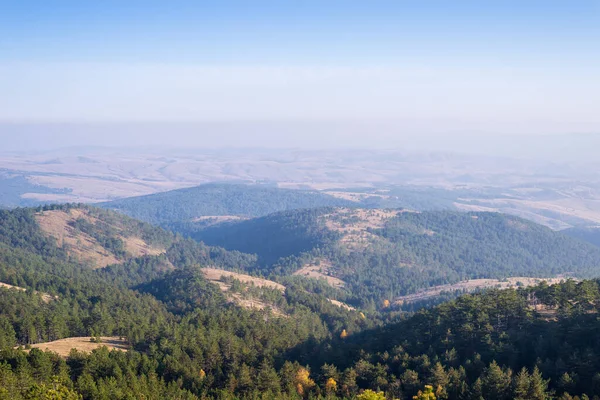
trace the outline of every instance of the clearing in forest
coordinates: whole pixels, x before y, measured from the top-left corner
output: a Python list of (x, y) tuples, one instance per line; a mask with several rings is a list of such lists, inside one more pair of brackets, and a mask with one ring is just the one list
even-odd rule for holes
[(493, 279), (475, 279), (458, 282), (454, 284), (450, 284), (435, 286), (413, 294), (399, 297), (395, 300), (394, 304), (400, 305), (430, 299), (438, 296), (443, 293), (453, 292), (458, 290), (467, 292), (471, 292), (480, 289), (493, 288), (504, 289), (534, 286), (539, 284), (544, 281), (549, 285), (553, 285), (565, 281), (565, 277), (553, 278), (512, 277), (503, 280)]
[[(112, 252), (101, 245), (98, 240), (87, 233), (81, 231), (72, 226), (74, 222), (81, 218), (94, 225), (98, 224), (98, 219), (88, 214), (85, 210), (73, 208), (67, 211), (59, 210), (44, 211), (36, 214), (36, 219), (41, 229), (46, 235), (55, 238), (59, 247), (66, 248), (69, 254), (82, 262), (87, 262), (94, 268), (103, 268), (108, 265), (121, 263), (125, 261), (116, 257)], [(137, 236), (125, 236), (123, 228), (113, 225), (111, 228), (120, 233), (114, 237), (123, 241), (125, 251), (132, 257), (138, 257), (146, 255), (158, 255), (164, 253), (165, 249), (153, 247)]]
[(328, 301), (337, 306), (352, 311), (356, 310), (357, 309), (345, 303), (338, 301), (339, 300), (328, 299)]
[(265, 279), (239, 273), (213, 268), (201, 268), (204, 275), (209, 281), (218, 282), (222, 281), (221, 277), (233, 278), (238, 280), (243, 283), (253, 285), (259, 287), (267, 287), (273, 289), (279, 290), (283, 293), (285, 290), (285, 286), (270, 280)]
[(34, 344), (30, 347), (55, 352), (62, 357), (67, 358), (72, 348), (82, 352), (90, 352), (104, 346), (111, 350), (127, 351), (129, 347), (125, 339), (117, 337), (101, 337), (101, 342), (98, 343), (91, 341), (91, 337), (71, 337), (50, 342)]
[(235, 293), (230, 291), (231, 285), (222, 278), (230, 278), (235, 279), (244, 284), (261, 288), (266, 288), (278, 290), (283, 294), (285, 291), (285, 286), (270, 280), (254, 277), (247, 275), (214, 268), (202, 268), (203, 275), (210, 281), (217, 284), (228, 300), (244, 308), (261, 310), (266, 308), (270, 308), (274, 316), (288, 316), (275, 306), (250, 296), (246, 293)]
[(321, 217), (324, 221), (327, 228), (331, 230), (342, 234), (340, 241), (343, 245), (350, 249), (363, 249), (368, 247), (378, 237), (367, 230), (372, 229), (376, 229), (384, 227), (386, 222), (392, 218), (405, 211), (401, 210), (371, 209), (359, 209), (341, 208), (332, 213), (326, 214)]
[[(35, 293), (39, 294), (42, 300), (46, 303), (48, 303), (53, 300), (59, 298), (56, 296), (52, 296), (49, 294), (35, 291)], [(0, 283), (0, 287), (2, 288), (19, 290), (20, 291), (25, 291), (28, 289), (21, 287), (12, 285), (1, 282)]]
[(334, 197), (359, 203), (360, 202), (370, 198), (377, 198), (388, 199), (391, 197), (388, 195), (386, 195), (375, 193), (347, 192), (348, 191), (333, 191), (327, 190), (323, 192)]
[(329, 285), (333, 287), (338, 288), (344, 287), (345, 283), (344, 281), (336, 277), (330, 275), (330, 270), (332, 266), (328, 261), (324, 260), (319, 260), (319, 264), (308, 264), (304, 266), (300, 269), (294, 272), (293, 275), (303, 276), (308, 278), (317, 279), (324, 279)]
[(207, 227), (229, 222), (237, 222), (249, 219), (248, 218), (239, 216), (231, 215), (214, 215), (212, 216), (202, 216), (193, 218), (191, 222), (198, 223), (203, 227)]

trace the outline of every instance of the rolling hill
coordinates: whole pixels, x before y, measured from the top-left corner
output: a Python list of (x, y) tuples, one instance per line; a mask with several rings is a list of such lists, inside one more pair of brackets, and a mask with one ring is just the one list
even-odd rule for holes
[[(378, 315), (367, 316), (327, 297), (300, 279), (289, 280), (285, 286), (253, 276), (230, 272), (235, 269), (250, 269), (256, 262), (255, 256), (207, 246), (111, 211), (82, 205), (58, 205), (0, 211), (0, 374), (0, 398), (23, 399), (55, 396), (58, 390), (66, 398), (131, 398), (130, 393), (149, 398), (215, 398), (226, 393), (236, 393), (243, 397), (263, 392), (267, 381), (278, 394), (280, 386), (275, 360), (292, 348), (310, 340), (320, 341), (339, 335), (345, 329), (358, 332), (382, 323)], [(235, 389), (231, 387), (230, 376), (266, 374), (259, 384), (250, 380)]]
[(354, 204), (352, 201), (341, 199), (315, 191), (284, 189), (263, 185), (227, 184), (218, 184), (214, 183), (138, 197), (127, 198), (101, 204), (99, 206), (121, 212), (140, 220), (159, 225), (181, 223), (191, 225), (198, 224), (202, 227), (206, 221), (206, 217), (254, 217), (266, 215), (277, 211), (328, 206), (349, 206)]
[[(439, 276), (459, 279), (466, 274), (498, 276), (515, 273), (536, 274), (570, 272), (583, 276), (596, 274), (599, 248), (517, 218), (488, 213), (419, 213), (403, 211), (332, 208), (287, 211), (202, 230), (216, 242), (236, 238), (235, 247), (255, 248), (257, 256), (203, 244), (108, 210), (75, 204), (0, 211), (0, 283), (0, 345), (0, 398), (23, 399), (56, 396), (57, 390), (63, 398), (110, 399), (144, 398), (347, 399), (382, 390), (388, 398), (410, 399), (429, 384), (439, 399), (504, 399), (546, 399), (551, 393), (600, 395), (597, 340), (600, 293), (598, 281), (567, 282), (468, 295), (412, 315), (374, 302), (421, 283), (428, 287)], [(256, 275), (269, 272), (272, 282)], [(343, 302), (352, 301), (359, 309), (346, 306)], [(225, 235), (228, 229), (235, 229), (235, 236)]]
[(303, 354), (299, 362), (308, 364), (314, 369), (326, 364), (336, 366), (337, 376), (344, 377), (354, 372), (358, 377), (356, 382), (362, 387), (384, 391), (389, 398), (409, 399), (426, 385), (430, 385), (438, 399), (540, 399), (582, 399), (600, 395), (600, 390), (595, 383), (599, 378), (600, 363), (598, 356), (597, 333), (600, 326), (598, 315), (600, 308), (600, 283), (596, 281), (577, 282), (569, 281), (555, 286), (542, 285), (526, 289), (494, 290), (483, 294), (467, 295), (428, 310), (422, 310), (406, 320), (343, 338), (335, 338), (311, 349), (307, 346), (295, 350), (295, 355)]
[(596, 246), (600, 247), (600, 227), (575, 227), (573, 228), (569, 228), (562, 231), (561, 232), (567, 235), (590, 243)]
[(300, 274), (310, 278), (337, 279), (337, 286), (349, 292), (355, 304), (365, 307), (372, 302), (379, 303), (413, 293), (431, 286), (451, 284), (461, 281), (482, 278), (502, 279), (512, 277), (591, 277), (600, 275), (600, 249), (547, 228), (516, 217), (493, 213), (463, 213), (446, 211), (417, 213), (399, 210), (385, 210), (345, 208), (325, 208), (321, 209), (287, 211), (245, 221), (210, 227), (194, 234), (195, 239), (212, 245), (259, 255), (257, 266), (265, 274), (281, 275)]

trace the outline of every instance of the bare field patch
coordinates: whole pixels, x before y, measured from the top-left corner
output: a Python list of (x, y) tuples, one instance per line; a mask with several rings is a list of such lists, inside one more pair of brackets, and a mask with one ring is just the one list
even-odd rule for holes
[(285, 286), (275, 282), (266, 279), (254, 277), (247, 275), (224, 270), (213, 268), (202, 268), (202, 272), (207, 279), (214, 282), (220, 282), (222, 276), (229, 277), (236, 279), (243, 283), (253, 285), (259, 287), (265, 287), (278, 290), (283, 293), (285, 290)]
[(330, 268), (333, 266), (327, 261), (321, 259), (320, 264), (308, 264), (304, 266), (300, 269), (294, 272), (293, 275), (303, 276), (308, 278), (317, 279), (324, 279), (330, 286), (338, 288), (344, 287), (345, 283), (344, 281), (334, 276), (330, 275)]
[(232, 215), (226, 215), (220, 216), (217, 215), (213, 216), (202, 216), (194, 218), (190, 221), (192, 222), (201, 224), (204, 227), (208, 227), (217, 225), (229, 222), (234, 222), (243, 221), (249, 218), (240, 216)]
[(278, 290), (283, 294), (285, 291), (285, 286), (272, 281), (247, 275), (218, 269), (212, 268), (201, 268), (205, 278), (218, 285), (220, 290), (224, 293), (228, 301), (236, 304), (244, 308), (262, 310), (268, 308), (272, 311), (273, 315), (280, 317), (287, 317), (287, 315), (275, 306), (267, 303), (259, 299), (248, 297), (244, 294), (230, 292), (231, 285), (223, 281), (223, 277), (236, 279), (245, 284)]
[(356, 310), (355, 308), (345, 303), (338, 301), (339, 300), (328, 299), (328, 301), (337, 306), (352, 311)]
[(218, 223), (230, 221), (235, 221), (244, 220), (248, 218), (234, 215), (215, 215), (213, 216), (202, 216), (192, 219), (192, 222), (214, 221)]
[(373, 193), (350, 192), (342, 191), (325, 191), (325, 193), (334, 197), (355, 202), (360, 202), (366, 199), (375, 197), (385, 199), (387, 199), (391, 196), (381, 194)]
[(2, 287), (8, 289), (13, 289), (21, 291), (26, 291), (26, 288), (21, 287), (8, 284), (0, 282), (0, 287)]
[(110, 350), (128, 351), (129, 346), (124, 339), (117, 337), (101, 337), (101, 343), (96, 343), (91, 341), (91, 337), (72, 337), (53, 341), (54, 342), (40, 343), (31, 345), (32, 348), (37, 348), (43, 350), (48, 350), (56, 353), (63, 357), (67, 358), (72, 348), (82, 352), (91, 352), (96, 349), (103, 347), (106, 347)]
[[(103, 268), (109, 265), (123, 262), (123, 260), (118, 259), (115, 255), (100, 244), (97, 239), (86, 233), (78, 230), (70, 225), (78, 219), (82, 218), (93, 224), (98, 223), (97, 219), (87, 214), (84, 210), (78, 209), (70, 209), (69, 211), (55, 210), (44, 211), (36, 214), (36, 219), (42, 231), (47, 235), (56, 239), (58, 246), (66, 249), (69, 255), (83, 262), (89, 263), (94, 269)], [(122, 240), (124, 244), (126, 252), (133, 257), (137, 257), (147, 255), (158, 255), (164, 253), (166, 250), (153, 247), (138, 237), (121, 235), (117, 237)], [(114, 227), (121, 231), (123, 230), (118, 227)]]
[(542, 278), (520, 277), (512, 277), (504, 280), (492, 279), (475, 279), (458, 282), (454, 284), (439, 285), (413, 294), (399, 297), (393, 303), (399, 305), (425, 300), (436, 297), (445, 292), (461, 291), (470, 292), (480, 289), (490, 288), (507, 289), (511, 288), (535, 286), (545, 281), (549, 285), (557, 284), (566, 280), (566, 278)]
[(286, 314), (277, 307), (273, 305), (257, 299), (251, 298), (244, 298), (241, 294), (237, 293), (229, 293), (227, 296), (228, 300), (236, 304), (241, 307), (248, 309), (261, 310), (270, 309), (273, 314), (278, 317), (288, 317), (288, 315)]
[[(42, 299), (45, 303), (49, 303), (49, 302), (58, 298), (57, 296), (52, 296), (49, 294), (41, 292), (35, 291), (36, 294), (39, 294)], [(0, 283), (0, 287), (8, 289), (12, 289), (20, 291), (25, 291), (28, 289), (21, 287), (12, 285), (1, 282)]]
[[(570, 197), (561, 199), (547, 200), (514, 199), (475, 199), (469, 198), (459, 199), (453, 204), (461, 210), (474, 211), (488, 211), (505, 213), (519, 216), (550, 227), (554, 229), (561, 229), (568, 228), (570, 225), (562, 220), (560, 216), (569, 217), (585, 220), (595, 223), (600, 223), (600, 200), (592, 199), (579, 199)], [(472, 202), (477, 204), (468, 204)]]
[(72, 209), (67, 212), (58, 210), (45, 211), (37, 214), (36, 218), (43, 232), (57, 240), (57, 245), (62, 248), (66, 248), (70, 255), (81, 261), (88, 262), (95, 268), (102, 268), (112, 264), (117, 264), (119, 261), (114, 255), (98, 244), (96, 239), (85, 233), (78, 231), (68, 224), (73, 222), (85, 214), (80, 210)]
[(382, 228), (388, 220), (405, 211), (401, 210), (371, 209), (357, 209), (341, 208), (332, 213), (321, 216), (327, 228), (331, 230), (342, 234), (340, 241), (344, 246), (350, 249), (365, 249), (368, 245), (378, 237), (367, 230), (372, 229)]
[(129, 253), (135, 257), (139, 257), (149, 255), (154, 256), (159, 255), (165, 253), (165, 250), (151, 246), (139, 237), (122, 237), (123, 243), (124, 241), (125, 251)]

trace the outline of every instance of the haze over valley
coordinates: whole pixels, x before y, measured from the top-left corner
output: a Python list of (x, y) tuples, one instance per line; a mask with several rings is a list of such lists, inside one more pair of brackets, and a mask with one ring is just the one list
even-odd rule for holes
[(600, 112), (600, 3), (596, 0), (469, 1), (305, 0), (296, 2), (155, 0), (53, 1), (25, 0), (0, 4), (0, 400), (600, 400)]
[(303, 190), (318, 190), (336, 197), (358, 202), (369, 198), (391, 206), (418, 209), (455, 209), (467, 211), (500, 211), (520, 216), (559, 230), (575, 226), (594, 226), (600, 222), (599, 182), (595, 172), (596, 162), (541, 161), (529, 159), (414, 150), (342, 149), (266, 149), (249, 148), (203, 149), (114, 148), (78, 147), (29, 153), (17, 152), (0, 154), (0, 184), (3, 189), (0, 204), (5, 207), (62, 202), (94, 203), (161, 192), (213, 182), (260, 184)]

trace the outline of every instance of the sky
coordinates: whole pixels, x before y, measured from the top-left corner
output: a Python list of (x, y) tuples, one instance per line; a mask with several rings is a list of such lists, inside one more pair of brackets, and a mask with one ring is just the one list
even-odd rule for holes
[[(176, 137), (213, 145), (242, 143), (308, 145), (347, 143), (369, 147), (373, 142), (397, 144), (420, 135), (524, 135), (600, 133), (600, 1), (536, 1), (427, 1), (304, 0), (292, 1), (155, 1), (151, 0), (61, 1), (0, 0), (0, 136), (7, 142), (29, 139), (15, 138), (15, 125), (26, 124), (31, 135), (50, 135), (48, 126), (71, 126), (66, 141), (78, 144), (132, 144), (145, 134), (152, 143), (164, 144)], [(127, 124), (130, 135), (108, 128), (117, 124)], [(154, 124), (165, 129), (149, 133), (148, 126)], [(91, 125), (103, 127), (105, 134), (101, 136)], [(178, 134), (181, 123), (189, 128)], [(175, 135), (165, 139), (165, 132)]]

